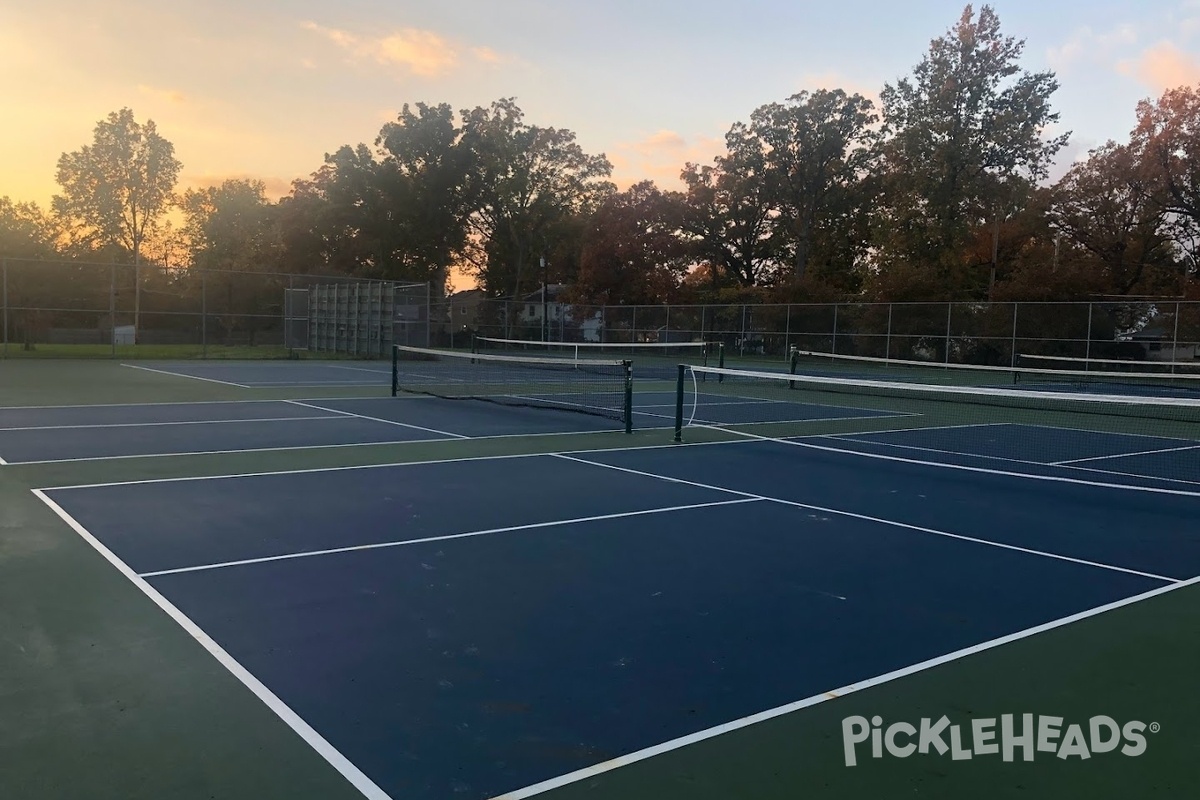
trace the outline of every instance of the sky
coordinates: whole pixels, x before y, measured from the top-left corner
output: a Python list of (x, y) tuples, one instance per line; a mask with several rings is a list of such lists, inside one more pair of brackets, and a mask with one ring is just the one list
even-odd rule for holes
[[(910, 74), (934, 40), (956, 22), (965, 4), (960, 0), (918, 0), (914, 2), (777, 0), (458, 0), (442, 3), (408, 0), (204, 0), (105, 0), (0, 0), (0, 196), (49, 204), (59, 155), (89, 143), (96, 121), (125, 106), (141, 121), (153, 119), (182, 162), (181, 188), (216, 184), (227, 178), (261, 178), (273, 198), (286, 193), (292, 180), (310, 175), (341, 144), (369, 143), (406, 102), (448, 103), (460, 110), (515, 96), (529, 123), (573, 130), (585, 151), (609, 156), (618, 187), (649, 177), (665, 188), (679, 188), (678, 175), (685, 162), (710, 163), (731, 124), (748, 119), (754, 108), (808, 89), (840, 88), (876, 99), (882, 87)], [(1005, 34), (1027, 41), (1022, 67), (1056, 72), (1061, 87), (1051, 100), (1062, 118), (1054, 132), (1073, 132), (1057, 171), (1107, 139), (1127, 140), (1138, 101), (1177, 86), (1200, 83), (1200, 0), (999, 0), (993, 4)]]

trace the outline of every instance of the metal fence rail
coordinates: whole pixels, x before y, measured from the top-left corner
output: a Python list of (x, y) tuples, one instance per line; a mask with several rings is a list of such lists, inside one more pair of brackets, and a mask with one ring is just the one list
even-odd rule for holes
[[(424, 304), (424, 320), (428, 320), (428, 284), (408, 284), (323, 275), (171, 269), (151, 265), (107, 264), (90, 262), (0, 259), (0, 357), (172, 355), (191, 357), (248, 357), (281, 356), (304, 349), (377, 357), (387, 353), (394, 335), (392, 313), (398, 293), (407, 292)], [(340, 292), (346, 297), (357, 296), (374, 305), (373, 316), (358, 315), (359, 306), (332, 310), (322, 329), (316, 323), (314, 296)], [(410, 322), (404, 336), (419, 335)], [(332, 340), (317, 338), (332, 331)]]
[(740, 304), (724, 305), (594, 306), (554, 303), (545, 308), (550, 324), (542, 326), (542, 305), (480, 299), (468, 307), (452, 297), (432, 309), (433, 339), (439, 346), (461, 346), (470, 333), (491, 336), (572, 342), (722, 341), (728, 354), (745, 357), (784, 357), (791, 347), (812, 351), (950, 363), (1013, 365), (1022, 354), (1139, 360), (1186, 361), (1200, 359), (1200, 302), (1137, 299), (1089, 302)]
[(1071, 303), (871, 303), (590, 306), (580, 304), (502, 301), (456, 295), (431, 304), (429, 285), (372, 281), (343, 276), (167, 269), (151, 265), (0, 259), (0, 357), (157, 354), (199, 357), (278, 355), (297, 349), (371, 357), (385, 354), (392, 343), (468, 347), (472, 334), (570, 342), (721, 342), (732, 357), (784, 357), (791, 347), (821, 352), (955, 363), (1013, 365), (1021, 354), (1082, 358), (1178, 361), (1200, 360), (1200, 301), (1129, 299)]

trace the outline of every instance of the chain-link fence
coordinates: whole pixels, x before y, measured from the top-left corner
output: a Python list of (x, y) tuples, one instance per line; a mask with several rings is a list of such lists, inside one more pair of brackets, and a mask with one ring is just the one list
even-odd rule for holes
[(1200, 302), (1125, 299), (1077, 303), (950, 303), (591, 306), (533, 299), (521, 302), (489, 300), (479, 292), (458, 293), (431, 306), (428, 284), (393, 283), (340, 276), (168, 269), (147, 265), (0, 259), (0, 356), (281, 357), (300, 349), (371, 357), (384, 354), (392, 343), (467, 348), (473, 335), (572, 342), (721, 342), (731, 358), (784, 358), (790, 349), (941, 362), (1010, 365), (1022, 354), (1101, 359), (1196, 361), (1200, 355)]
[[(1200, 302), (1139, 299), (1068, 303), (1027, 302), (1007, 303), (883, 303), (603, 306), (490, 300), (478, 297), (469, 303), (454, 296), (431, 308), (433, 340), (436, 346), (462, 347), (469, 343), (471, 335), (570, 342), (666, 342), (711, 341), (724, 343), (727, 355), (745, 358), (785, 358), (791, 347), (809, 351), (951, 363), (1015, 365), (1020, 355), (1064, 356), (1074, 358), (1200, 362)], [(549, 324), (542, 324), (543, 307)]]
[[(84, 357), (88, 356), (155, 357), (284, 357), (303, 350), (366, 356), (382, 356), (393, 341), (428, 343), (428, 284), (409, 285), (340, 276), (176, 269), (165, 269), (156, 265), (106, 264), (90, 262), (5, 259), (0, 260), (0, 357)], [(335, 305), (318, 321), (315, 297), (335, 296)], [(402, 308), (411, 316), (401, 321), (394, 320), (394, 312)], [(318, 339), (317, 334), (330, 334), (330, 339)]]

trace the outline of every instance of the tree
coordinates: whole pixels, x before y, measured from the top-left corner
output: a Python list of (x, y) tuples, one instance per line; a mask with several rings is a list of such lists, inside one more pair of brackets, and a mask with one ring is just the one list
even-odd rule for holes
[(474, 156), (469, 189), (478, 206), (470, 220), (484, 256), (476, 268), (483, 287), (493, 295), (518, 297), (531, 263), (556, 244), (552, 239), (557, 225), (572, 215), (591, 210), (614, 189), (607, 180), (613, 168), (605, 156), (585, 154), (570, 130), (535, 126), (524, 123), (524, 114), (512, 98), (495, 101), (490, 107), (464, 112), (464, 141)]
[(736, 147), (736, 141), (730, 144), (728, 155), (716, 157), (714, 166), (686, 165), (680, 177), (688, 185), (682, 227), (697, 260), (712, 265), (706, 274), (712, 279), (712, 291), (720, 290), (723, 277), (730, 276), (742, 287), (750, 287), (772, 281), (782, 268), (775, 236), (778, 220), (768, 185), (763, 178), (765, 157), (763, 153)]
[(408, 273), (433, 275), (432, 282), (439, 290), (445, 286), (451, 268), (467, 244), (470, 214), (478, 207), (472, 185), (468, 178), (474, 163), (473, 154), (463, 142), (463, 131), (455, 125), (453, 111), (447, 103), (434, 106), (418, 103), (413, 110), (406, 103), (396, 121), (385, 124), (375, 143), (381, 148), (383, 177), (395, 190), (391, 195), (396, 204), (394, 223), (402, 229), (404, 249), (412, 266)]
[(1175, 249), (1168, 231), (1168, 201), (1163, 186), (1152, 172), (1153, 164), (1143, 159), (1135, 148), (1110, 142), (1089, 152), (1087, 160), (1074, 165), (1055, 188), (1052, 217), (1059, 230), (1086, 253), (1093, 266), (1102, 272), (1109, 293), (1127, 294), (1148, 280), (1151, 287), (1160, 286), (1166, 274), (1178, 272)]
[(969, 4), (956, 25), (933, 43), (911, 77), (886, 85), (881, 94), (885, 140), (881, 150), (886, 172), (886, 198), (880, 210), (879, 229), (886, 233), (877, 243), (882, 269), (906, 260), (919, 268), (935, 267), (936, 282), (950, 289), (976, 283), (962, 271), (960, 255), (973, 227), (995, 222), (1001, 207), (1020, 199), (1014, 179), (1027, 186), (1044, 178), (1054, 155), (1068, 142), (1069, 133), (1045, 139), (1045, 129), (1059, 119), (1048, 101), (1059, 85), (1051, 72), (1028, 73), (1018, 67), (1025, 43), (1000, 34), (1000, 20), (990, 6), (982, 6), (977, 20)]
[(185, 216), (184, 234), (187, 240), (191, 266), (207, 270), (253, 270), (259, 267), (270, 242), (268, 225), (270, 205), (265, 196), (265, 183), (255, 180), (226, 180), (218, 186), (187, 190), (183, 195), (181, 206)]
[(589, 219), (583, 238), (579, 272), (572, 295), (581, 302), (600, 305), (623, 303), (634, 304), (658, 304), (673, 300), (688, 263), (687, 249), (679, 234), (682, 218), (682, 197), (677, 193), (662, 192), (650, 181), (644, 181), (607, 198)]
[(7, 195), (0, 198), (0, 257), (33, 258), (46, 258), (54, 255), (56, 234), (52, 222), (36, 203), (13, 202)]
[(831, 261), (843, 238), (838, 235), (840, 224), (853, 217), (856, 203), (855, 190), (869, 165), (870, 149), (876, 137), (871, 127), (878, 119), (869, 100), (839, 89), (797, 93), (784, 102), (765, 105), (753, 111), (750, 124), (737, 123), (727, 138), (731, 150), (743, 150), (762, 155), (763, 179), (779, 217), (775, 225), (778, 247), (785, 251), (792, 266), (792, 280), (803, 280), (811, 259)]
[[(181, 164), (174, 156), (174, 145), (158, 134), (154, 121), (139, 124), (130, 109), (124, 108), (99, 122), (94, 130), (93, 143), (71, 153), (63, 153), (58, 162), (56, 178), (63, 192), (52, 199), (55, 214), (79, 222), (94, 232), (101, 243), (119, 246), (131, 255), (135, 265), (140, 263), (141, 249), (146, 236), (171, 204)], [(140, 324), (140, 277), (135, 272), (135, 327)]]
[(1138, 124), (1133, 136), (1133, 145), (1140, 149), (1167, 193), (1167, 215), (1172, 237), (1189, 263), (1191, 273), (1195, 275), (1200, 264), (1200, 86), (1182, 87), (1165, 92), (1156, 103), (1144, 99), (1137, 107)]

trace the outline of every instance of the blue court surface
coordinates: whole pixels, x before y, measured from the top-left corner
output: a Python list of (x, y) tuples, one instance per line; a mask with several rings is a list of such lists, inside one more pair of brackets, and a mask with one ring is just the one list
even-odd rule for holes
[[(1196, 458), (1198, 441), (1033, 429), (1029, 426), (977, 425), (879, 433), (454, 460), (355, 468), (51, 488), (41, 492), (103, 554), (185, 625), (263, 699), (280, 702), (374, 786), (393, 798), (491, 798), (681, 737), (1200, 575), (1200, 484), (1159, 471), (1154, 458)], [(520, 411), (467, 402), (456, 419), (444, 401), (372, 399), (296, 404), (231, 405), (240, 418), (287, 417), (311, 430), (392, 412), (392, 419), (464, 437), (473, 408), (495, 425)], [(0, 432), (0, 447), (32, 458), (50, 439), (32, 439), (21, 449)], [(156, 422), (190, 424), (189, 410), (157, 406)], [(761, 403), (764, 417), (776, 406), (820, 420), (820, 407)], [(13, 410), (0, 427), (47, 418)], [(56, 420), (92, 420), (85, 411), (63, 410)], [(434, 437), (378, 422), (394, 436)], [(639, 408), (654, 415), (660, 398), (649, 396)]]
[[(249, 452), (266, 450), (365, 446), (448, 439), (607, 432), (622, 429), (620, 421), (564, 409), (506, 407), (475, 400), (454, 400), (416, 395), (398, 397), (330, 398), (62, 407), (0, 408), (0, 462), (13, 464), (208, 453)], [(704, 415), (695, 423), (752, 425), (766, 423), (905, 417), (885, 411), (701, 394)], [(675, 416), (675, 392), (651, 390), (635, 392), (634, 427), (640, 430), (672, 427)], [(619, 409), (621, 396), (615, 395), (599, 403)], [(599, 396), (592, 394), (585, 399), (595, 403)], [(561, 402), (564, 396), (559, 394), (551, 402)]]

